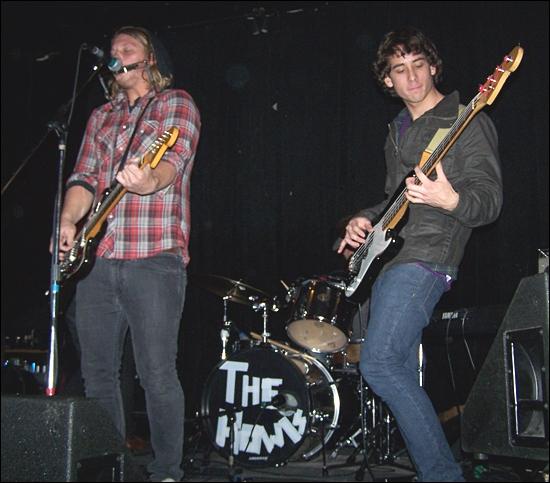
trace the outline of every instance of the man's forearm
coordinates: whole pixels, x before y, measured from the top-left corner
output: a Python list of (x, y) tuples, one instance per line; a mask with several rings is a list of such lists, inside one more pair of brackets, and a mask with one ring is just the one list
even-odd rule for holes
[(67, 190), (61, 215), (61, 220), (75, 224), (83, 218), (89, 211), (92, 205), (94, 197), (91, 192), (81, 186), (76, 185), (71, 187)]

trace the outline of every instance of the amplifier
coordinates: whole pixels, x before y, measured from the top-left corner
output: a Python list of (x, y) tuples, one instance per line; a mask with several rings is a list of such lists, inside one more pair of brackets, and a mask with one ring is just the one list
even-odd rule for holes
[(507, 305), (492, 305), (490, 306), (484, 306), (468, 308), (462, 308), (454, 310), (436, 310), (431, 318), (429, 325), (424, 330), (424, 337), (449, 337), (481, 335), (495, 336), (502, 322), (507, 309)]

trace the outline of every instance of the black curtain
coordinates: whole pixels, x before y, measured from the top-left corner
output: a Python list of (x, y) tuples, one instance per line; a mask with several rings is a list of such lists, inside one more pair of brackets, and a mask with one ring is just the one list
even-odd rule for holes
[[(398, 26), (410, 24), (423, 29), (437, 44), (444, 62), (442, 93), (458, 89), (464, 103), (472, 99), (478, 87), (516, 44), (524, 46), (525, 57), (492, 106), (485, 109), (498, 128), (505, 189), (504, 209), (497, 223), (475, 230), (468, 247), (458, 280), (439, 305), (450, 308), (509, 303), (520, 279), (537, 271), (538, 248), (548, 248), (548, 2), (367, 2), (312, 3), (260, 2), (265, 14), (253, 20), (247, 14), (255, 5), (239, 3), (209, 8), (168, 1), (162, 16), (151, 14), (156, 8), (146, 2), (133, 5), (133, 10), (96, 2), (104, 7), (53, 8), (58, 14), (44, 30), (41, 45), (24, 37), (40, 27), (35, 19), (25, 31), (21, 9), (4, 7), (2, 54), (2, 176), (3, 184), (31, 146), (55, 107), (70, 94), (75, 53), (79, 43), (95, 38), (104, 45), (115, 26), (136, 23), (156, 31), (166, 45), (176, 65), (176, 86), (188, 90), (200, 107), (203, 128), (192, 179), (192, 221), (190, 278), (183, 320), (181, 365), (191, 414), (197, 407), (205, 378), (219, 359), (222, 299), (193, 283), (193, 274), (214, 274), (237, 279), (274, 295), (285, 296), (281, 282), (328, 273), (343, 266), (331, 249), (342, 219), (383, 199), (384, 163), (382, 150), (388, 123), (403, 105), (379, 92), (369, 69), (383, 34)], [(47, 247), (51, 226), (52, 185), (55, 178), (55, 140), (48, 141), (2, 199), (2, 324), (7, 333), (26, 326), (48, 328), (47, 301), (42, 295), (48, 284), (49, 257)], [(103, 101), (97, 85), (78, 104), (70, 140), (70, 163), (74, 161), (84, 123), (92, 107)], [(247, 306), (230, 304), (229, 316), (241, 329), (262, 332), (261, 316)], [(287, 311), (270, 315), (270, 333), (283, 340)], [(49, 63), (35, 61), (46, 47), (59, 54)], [(266, 31), (254, 35), (255, 22)]]

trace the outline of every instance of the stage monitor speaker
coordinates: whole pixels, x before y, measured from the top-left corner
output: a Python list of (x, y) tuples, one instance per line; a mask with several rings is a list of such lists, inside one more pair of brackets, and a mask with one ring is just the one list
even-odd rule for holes
[(127, 457), (124, 443), (105, 410), (91, 399), (38, 396), (1, 396), (1, 443), (2, 447), (1, 464), (1, 481), (125, 481)]
[(425, 359), (425, 370), (424, 387), (441, 418), (446, 420), (452, 415), (458, 415), (457, 408), (464, 406), (479, 372), (487, 356), (506, 313), (507, 305), (491, 305), (456, 309), (451, 311), (438, 310), (434, 312), (430, 324), (424, 329), (422, 341)]
[(548, 358), (549, 301), (548, 273), (542, 273), (521, 280), (483, 366), (476, 379), (465, 405), (461, 427), (462, 447), (467, 452), (549, 461), (548, 434)]

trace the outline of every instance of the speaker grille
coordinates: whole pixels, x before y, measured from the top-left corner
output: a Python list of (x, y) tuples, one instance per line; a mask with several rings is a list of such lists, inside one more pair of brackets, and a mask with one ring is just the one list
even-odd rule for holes
[(545, 424), (544, 417), (544, 395), (546, 391), (544, 374), (546, 370), (544, 363), (544, 355), (543, 332), (538, 327), (528, 329), (504, 331), (507, 382), (508, 408), (508, 419), (511, 444), (518, 446), (545, 447), (548, 436), (548, 429)]

